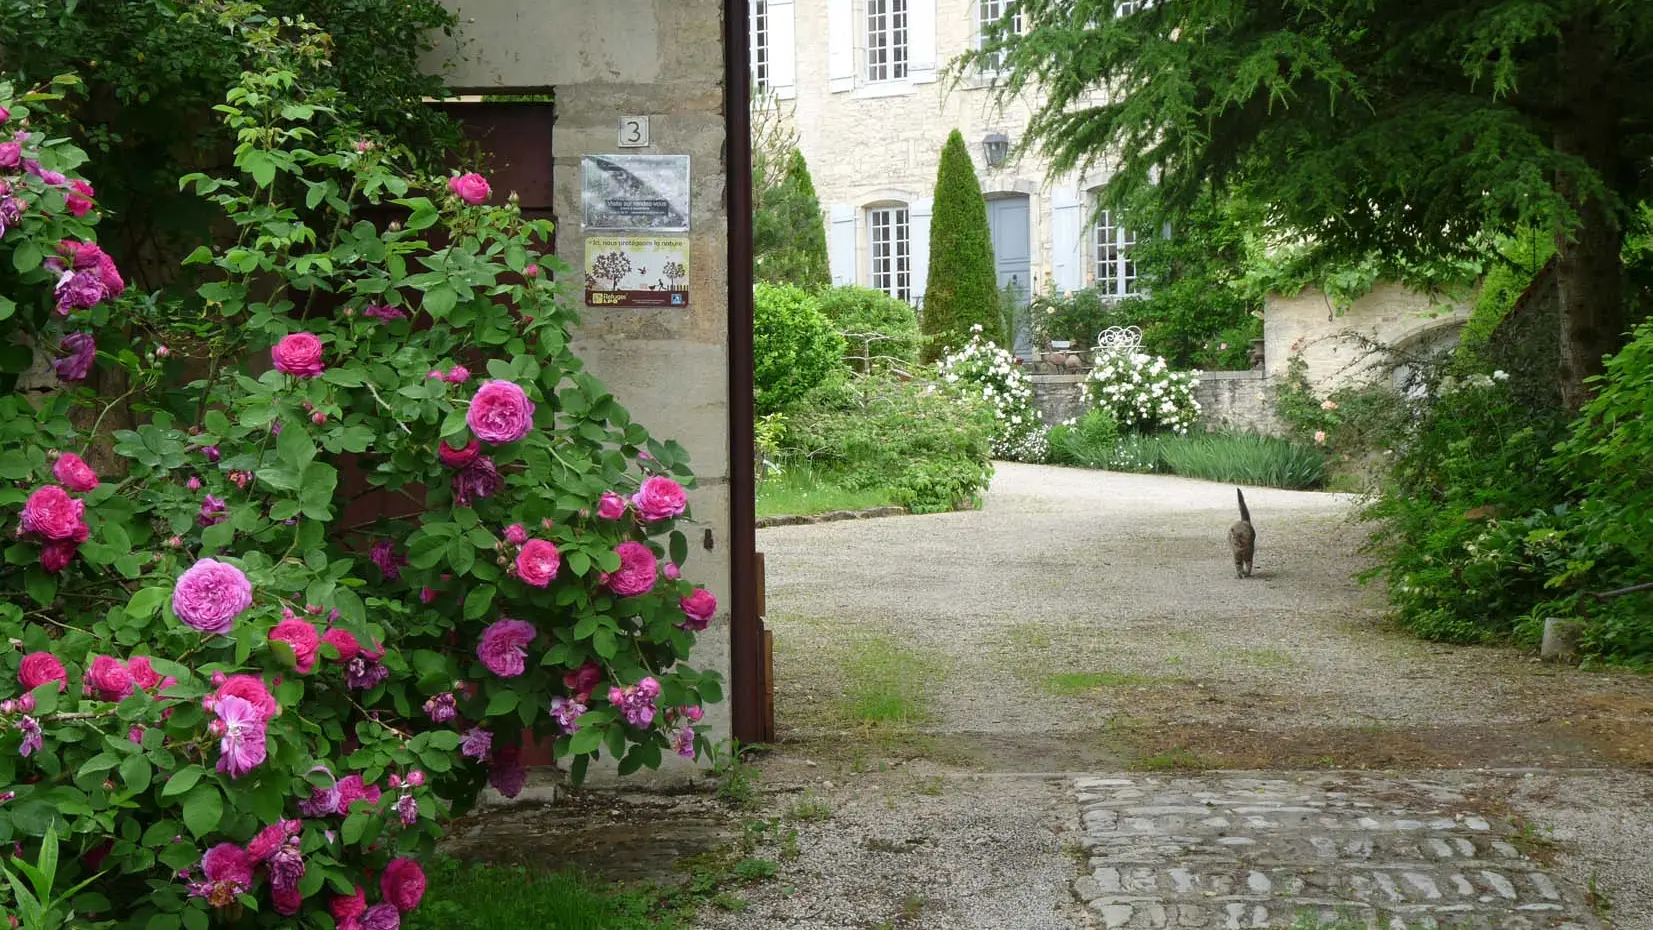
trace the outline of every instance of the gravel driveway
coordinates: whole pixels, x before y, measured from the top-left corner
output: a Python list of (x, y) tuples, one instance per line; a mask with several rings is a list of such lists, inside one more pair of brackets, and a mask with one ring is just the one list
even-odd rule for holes
[(1236, 513), (1233, 487), (1184, 479), (1002, 464), (981, 511), (765, 529), (757, 537), (768, 568), (769, 625), (776, 640), (776, 696), (781, 745), (761, 765), (770, 813), (784, 818), (806, 789), (828, 816), (796, 817), (799, 855), (744, 913), (708, 919), (708, 928), (1101, 927), (1070, 891), (1085, 859), (1074, 785), (1087, 776), (1126, 772), (1399, 770), (1446, 777), (1578, 890), (1594, 881), (1593, 906), (1625, 927), (1653, 928), (1653, 881), (1645, 857), (1653, 815), (1653, 688), (1645, 677), (1548, 667), (1512, 650), (1424, 645), (1385, 628), (1380, 589), (1356, 584), (1363, 534), (1347, 496), (1247, 488), (1258, 539), (1255, 578), (1235, 579), (1225, 534)]

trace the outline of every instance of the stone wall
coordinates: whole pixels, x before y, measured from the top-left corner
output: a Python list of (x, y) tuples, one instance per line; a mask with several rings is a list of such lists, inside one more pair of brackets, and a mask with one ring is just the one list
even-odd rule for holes
[[(722, 0), (551, 0), (530, 4), (515, 0), (444, 0), (461, 21), (453, 37), (442, 38), (427, 67), (461, 93), (555, 92), (556, 114), (552, 171), (557, 215), (565, 219), (556, 236), (556, 252), (571, 268), (583, 268), (584, 237), (579, 226), (581, 157), (616, 153), (621, 115), (649, 115), (652, 146), (626, 150), (646, 154), (688, 154), (693, 162), (690, 304), (686, 309), (586, 309), (574, 349), (639, 421), (658, 437), (678, 439), (690, 453), (699, 485), (689, 497), (696, 524), (687, 573), (713, 590), (721, 605), (728, 605), (731, 587), (729, 467), (728, 295), (723, 16)], [(730, 675), (727, 607), (698, 640), (691, 663)], [(728, 701), (707, 708), (714, 741), (730, 734)]]
[[(1282, 430), (1274, 411), (1269, 383), (1263, 371), (1219, 371), (1201, 373), (1195, 396), (1201, 407), (1201, 422), (1206, 428), (1278, 435)], [(1080, 386), (1087, 375), (1081, 374), (1036, 374), (1027, 376), (1035, 390), (1035, 403), (1048, 426), (1082, 416), (1086, 409), (1080, 397)]]
[(1265, 370), (1269, 378), (1283, 377), (1292, 354), (1300, 353), (1307, 364), (1310, 381), (1321, 393), (1379, 375), (1378, 361), (1363, 344), (1368, 340), (1405, 351), (1424, 349), (1441, 351), (1451, 347), (1470, 314), (1468, 297), (1454, 302), (1405, 288), (1398, 284), (1382, 283), (1339, 314), (1323, 292), (1309, 287), (1294, 295), (1270, 294), (1265, 302)]
[(1283, 427), (1275, 413), (1270, 382), (1261, 370), (1201, 372), (1196, 398), (1201, 406), (1201, 421), (1207, 429), (1277, 435), (1283, 433)]

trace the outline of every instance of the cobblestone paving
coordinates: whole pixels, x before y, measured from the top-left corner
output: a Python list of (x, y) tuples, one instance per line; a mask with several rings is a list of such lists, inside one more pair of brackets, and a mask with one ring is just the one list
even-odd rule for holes
[(1596, 930), (1601, 926), (1577, 897), (1513, 844), (1511, 827), (1474, 811), (1472, 800), (1437, 780), (1304, 773), (1296, 776), (1145, 776), (1088, 778), (1075, 781), (1090, 869), (1074, 883), (1077, 895), (1108, 930), (1231, 930), (1288, 926), (1307, 913), (1328, 921), (1341, 916), (1387, 930), (1421, 927), (1459, 927), (1492, 930)]

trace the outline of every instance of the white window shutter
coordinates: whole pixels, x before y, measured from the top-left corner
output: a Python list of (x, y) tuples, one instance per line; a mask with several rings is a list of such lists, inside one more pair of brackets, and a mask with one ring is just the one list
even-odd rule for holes
[(914, 83), (926, 83), (936, 81), (938, 69), (937, 32), (937, 0), (909, 0), (908, 14), (909, 76)]
[(791, 0), (770, 0), (768, 8), (769, 24), (770, 81), (777, 99), (794, 99), (796, 95), (795, 3)]
[(1060, 292), (1076, 291), (1083, 287), (1085, 209), (1083, 197), (1075, 187), (1056, 187), (1051, 191), (1052, 214), (1052, 278), (1055, 289)]
[(830, 275), (834, 286), (852, 285), (856, 283), (856, 254), (857, 250), (855, 212), (852, 207), (841, 204), (832, 204), (829, 213), (830, 222), (828, 239)]
[(828, 71), (830, 91), (834, 93), (852, 91), (855, 85), (855, 36), (853, 0), (827, 0), (828, 26)]
[(915, 200), (910, 206), (909, 219), (910, 253), (912, 282), (911, 290), (915, 304), (920, 304), (927, 290), (928, 265), (930, 253), (930, 240), (933, 199)]

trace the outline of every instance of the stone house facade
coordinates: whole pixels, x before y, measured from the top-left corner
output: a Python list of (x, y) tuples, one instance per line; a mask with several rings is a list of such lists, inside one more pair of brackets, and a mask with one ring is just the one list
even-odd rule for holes
[(1008, 0), (749, 0), (753, 76), (791, 117), (826, 215), (832, 283), (868, 285), (921, 306), (925, 290), (933, 193), (941, 151), (951, 131), (958, 128), (968, 143), (986, 196), (1001, 287), (1013, 287), (1021, 294), (1072, 290), (1098, 284), (1129, 294), (1137, 276), (1128, 255), (1135, 238), (1094, 210), (1094, 190), (1105, 177), (1048, 179), (1048, 165), (1036, 156), (1012, 161), (1000, 154), (1018, 143), (1031, 115), (1026, 101), (995, 104), (991, 74), (975, 73), (954, 84), (948, 79), (947, 64), (980, 41), (983, 26), (1004, 16)]

